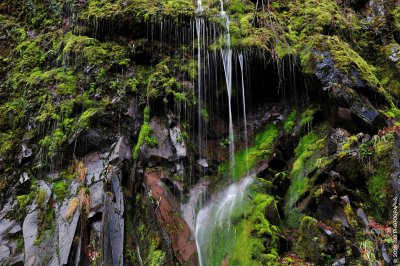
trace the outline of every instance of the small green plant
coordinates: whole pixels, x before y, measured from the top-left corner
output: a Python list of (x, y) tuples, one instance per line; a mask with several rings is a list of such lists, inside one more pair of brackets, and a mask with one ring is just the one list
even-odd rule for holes
[(39, 189), (37, 192), (36, 197), (36, 204), (41, 207), (43, 207), (44, 204), (47, 197), (47, 191), (43, 189)]

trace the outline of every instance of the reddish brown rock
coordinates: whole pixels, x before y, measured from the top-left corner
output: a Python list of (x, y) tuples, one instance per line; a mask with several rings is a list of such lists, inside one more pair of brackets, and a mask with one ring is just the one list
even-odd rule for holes
[(189, 227), (185, 220), (179, 216), (179, 206), (174, 197), (169, 191), (161, 179), (163, 172), (162, 170), (151, 170), (145, 172), (145, 184), (150, 189), (152, 197), (157, 201), (156, 215), (159, 222), (170, 239), (175, 256), (183, 263), (187, 263), (187, 265), (196, 265), (196, 246), (194, 241), (190, 239), (191, 232)]

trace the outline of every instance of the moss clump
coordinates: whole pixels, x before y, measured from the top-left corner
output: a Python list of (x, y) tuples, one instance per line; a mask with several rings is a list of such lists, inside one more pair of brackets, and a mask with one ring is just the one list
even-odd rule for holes
[(387, 218), (389, 211), (391, 190), (390, 179), (391, 174), (392, 170), (391, 163), (391, 155), (394, 145), (394, 138), (393, 133), (390, 133), (381, 137), (376, 137), (373, 139), (374, 143), (373, 146), (374, 150), (374, 154), (373, 158), (377, 166), (373, 174), (369, 179), (367, 185), (368, 191), (370, 198), (369, 202), (370, 211), (378, 221), (384, 222)]
[(308, 216), (304, 216), (301, 221), (299, 229), (299, 237), (297, 241), (295, 247), (296, 252), (303, 258), (308, 259), (314, 262), (318, 261), (320, 257), (323, 252), (323, 250), (325, 239), (320, 231), (317, 220), (313, 218)]
[(148, 256), (145, 261), (146, 265), (154, 266), (163, 265), (165, 264), (166, 260), (166, 255), (164, 251), (159, 249), (159, 245), (160, 245), (159, 241), (155, 240), (153, 240), (150, 245), (150, 248)]
[(144, 111), (144, 122), (140, 130), (137, 143), (133, 149), (132, 151), (132, 155), (134, 160), (138, 159), (140, 149), (143, 144), (147, 145), (151, 148), (157, 147), (158, 145), (158, 141), (156, 137), (151, 136), (152, 132), (152, 129), (149, 123), (150, 117), (150, 110), (147, 106)]
[(205, 251), (207, 255), (207, 264), (214, 265), (220, 265), (224, 263), (229, 263), (229, 265), (273, 265), (278, 262), (279, 257), (278, 252), (278, 238), (279, 228), (268, 221), (265, 215), (267, 208), (272, 208), (276, 210), (276, 203), (273, 196), (267, 194), (261, 183), (254, 183), (251, 187), (244, 198), (240, 205), (236, 205), (229, 222), (229, 227), (224, 224), (221, 228), (218, 224), (212, 231), (210, 237), (209, 249)]
[(356, 136), (350, 136), (347, 140), (342, 146), (342, 150), (345, 151), (347, 151), (351, 149), (349, 148), (356, 146), (358, 144), (358, 140)]
[(42, 189), (39, 189), (36, 194), (36, 196), (35, 201), (38, 206), (42, 207), (44, 204), (47, 197), (47, 193), (46, 190)]
[(68, 184), (63, 180), (54, 183), (52, 189), (53, 193), (55, 194), (58, 201), (61, 201), (67, 196), (68, 192)]
[(328, 163), (329, 163), (329, 159), (323, 157), (323, 149), (325, 145), (327, 131), (326, 126), (323, 125), (309, 133), (302, 138), (295, 150), (295, 158), (292, 169), (290, 174), (292, 181), (286, 196), (285, 212), (287, 219), (287, 223), (291, 226), (296, 226), (300, 220), (293, 219), (298, 216), (298, 212), (295, 211), (295, 205), (302, 195), (311, 189), (312, 184), (309, 175), (311, 173), (315, 170), (322, 167)]
[(380, 81), (385, 89), (394, 96), (396, 102), (398, 103), (397, 99), (400, 95), (400, 45), (396, 43), (391, 43), (391, 44), (384, 46), (380, 49), (381, 58), (379, 62), (381, 66), (380, 77)]
[[(235, 154), (235, 165), (233, 169), (233, 176), (231, 177), (233, 180), (237, 180), (241, 177), (245, 175), (261, 161), (267, 157), (272, 151), (272, 147), (275, 141), (279, 134), (278, 128), (273, 124), (271, 124), (266, 127), (266, 129), (260, 133), (256, 135), (254, 145), (249, 148), (245, 150), (240, 151)], [(229, 175), (229, 162), (225, 162), (224, 164), (220, 166), (218, 170), (220, 174), (226, 177)]]
[[(197, 70), (193, 70), (195, 61), (186, 59), (183, 62), (170, 57), (165, 57), (156, 66), (154, 70), (153, 68), (145, 83), (146, 90), (145, 92), (147, 99), (153, 99), (162, 98), (165, 104), (171, 101), (171, 100), (177, 103), (183, 103), (191, 105), (195, 102), (194, 92), (188, 88), (186, 79), (188, 78), (192, 79), (195, 74), (197, 75)], [(203, 113), (207, 110), (202, 110), (203, 119), (207, 119), (206, 113)], [(176, 76), (176, 73), (183, 73), (183, 75)]]
[(317, 112), (317, 108), (314, 106), (309, 106), (301, 113), (300, 120), (300, 126), (303, 126), (309, 124), (313, 121), (315, 113)]
[(288, 114), (286, 119), (285, 122), (284, 127), (285, 133), (288, 133), (292, 131), (296, 124), (297, 112), (295, 109)]
[(138, 0), (131, 0), (127, 1), (121, 0), (117, 0), (112, 2), (104, 0), (91, 0), (85, 5), (80, 15), (81, 19), (92, 21), (93, 23), (97, 21), (110, 21), (124, 23), (128, 25), (132, 22), (132, 18), (134, 18), (133, 22), (153, 22), (160, 21), (164, 18), (173, 18), (175, 22), (179, 22), (182, 16), (193, 16), (194, 14), (195, 7), (193, 2), (188, 0), (157, 1), (157, 0), (144, 1)]

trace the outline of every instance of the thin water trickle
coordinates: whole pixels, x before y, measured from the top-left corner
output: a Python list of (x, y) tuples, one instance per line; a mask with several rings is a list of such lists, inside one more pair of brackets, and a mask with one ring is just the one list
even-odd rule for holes
[(194, 238), (195, 234), (196, 216), (196, 215), (198, 211), (203, 205), (206, 199), (208, 187), (210, 183), (210, 182), (205, 180), (201, 180), (190, 190), (189, 195), (189, 201), (181, 206), (182, 216), (189, 226), (192, 235)]
[(221, 0), (221, 16), (225, 21), (225, 47), (223, 48), (221, 53), (222, 57), (223, 64), (226, 83), (228, 99), (229, 117), (229, 143), (230, 165), (230, 174), (233, 175), (233, 169), (235, 164), (234, 151), (235, 153), (233, 125), (232, 110), (231, 98), (232, 94), (232, 50), (230, 44), (230, 21), (228, 16), (224, 10), (223, 1)]
[(207, 265), (207, 259), (209, 259), (208, 253), (211, 235), (213, 231), (217, 228), (227, 227), (227, 230), (229, 230), (231, 218), (232, 214), (236, 208), (243, 204), (243, 200), (248, 188), (254, 181), (254, 176), (243, 178), (239, 183), (233, 183), (224, 190), (216, 195), (210, 202), (210, 203), (200, 210), (197, 214), (195, 231), (196, 243), (200, 266)]
[[(238, 55), (241, 73), (242, 100), (243, 110), (243, 116), (245, 143), (245, 148), (247, 151), (248, 147), (248, 138), (247, 123), (246, 104), (245, 91), (244, 72), (244, 57), (242, 53), (238, 53), (240, 54)], [(248, 156), (246, 152), (246, 166), (248, 163)]]
[(197, 53), (198, 69), (197, 73), (198, 99), (198, 141), (199, 157), (202, 158), (202, 119), (201, 115), (202, 107), (202, 66), (202, 46), (201, 44), (204, 37), (203, 36), (204, 20), (201, 16), (203, 9), (201, 0), (197, 0), (197, 7), (195, 20), (197, 37)]

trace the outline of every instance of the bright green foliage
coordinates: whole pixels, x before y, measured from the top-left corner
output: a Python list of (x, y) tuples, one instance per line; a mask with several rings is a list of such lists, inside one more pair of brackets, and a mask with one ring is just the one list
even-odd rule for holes
[(52, 189), (53, 193), (55, 194), (58, 201), (61, 201), (67, 196), (68, 192), (68, 184), (63, 180), (54, 183)]
[(133, 159), (135, 160), (138, 158), (140, 149), (143, 144), (145, 144), (151, 148), (157, 147), (158, 145), (158, 141), (156, 137), (151, 136), (152, 132), (152, 129), (149, 123), (150, 117), (150, 111), (149, 107), (146, 107), (144, 111), (144, 122), (140, 130), (137, 143), (133, 149), (132, 151)]
[(287, 216), (287, 221), (290, 226), (295, 226), (298, 222), (298, 213), (295, 209), (295, 205), (301, 196), (311, 189), (311, 184), (310, 179), (308, 175), (317, 169), (329, 163), (329, 159), (323, 157), (322, 151), (326, 141), (326, 130), (323, 125), (316, 129), (315, 129), (302, 138), (295, 150), (295, 158), (291, 173), (292, 182), (286, 195), (286, 199), (285, 212)]
[(314, 117), (314, 115), (317, 110), (318, 109), (313, 106), (310, 106), (304, 110), (301, 115), (300, 120), (300, 126), (303, 126), (312, 122)]
[(400, 7), (398, 6), (397, 6), (392, 10), (391, 14), (393, 18), (393, 28), (397, 30), (398, 32), (400, 28)]
[[(271, 124), (267, 126), (267, 128), (256, 136), (254, 145), (245, 150), (240, 151), (235, 154), (235, 165), (233, 169), (233, 176), (231, 177), (233, 180), (237, 180), (245, 175), (261, 161), (266, 158), (272, 151), (272, 147), (275, 141), (279, 134), (278, 128), (275, 125)], [(220, 166), (218, 170), (220, 174), (226, 177), (229, 175), (229, 162), (225, 162), (224, 164)]]
[(177, 21), (179, 16), (189, 16), (194, 14), (194, 2), (187, 0), (179, 0), (163, 1), (151, 0), (147, 1), (133, 0), (128, 1), (118, 0), (112, 2), (104, 0), (90, 0), (85, 7), (81, 15), (81, 19), (92, 20), (93, 22), (102, 20), (119, 22), (117, 21), (126, 21), (130, 18), (135, 18), (135, 20), (144, 22), (161, 20), (164, 17), (174, 17)]
[(255, 183), (251, 188), (241, 205), (235, 207), (229, 226), (225, 225), (215, 228), (211, 234), (209, 247), (211, 248), (205, 252), (209, 255), (207, 264), (212, 265), (220, 265), (224, 261), (229, 262), (229, 265), (272, 265), (278, 261), (278, 239), (277, 235), (279, 228), (271, 224), (265, 217), (265, 211), (267, 207), (271, 205), (276, 209), (276, 203), (273, 197), (267, 194), (259, 183)]
[(42, 207), (45, 202), (47, 195), (47, 194), (46, 190), (42, 189), (39, 189), (36, 194), (36, 198), (35, 200), (36, 204), (40, 207)]
[(64, 37), (65, 45), (63, 51), (64, 59), (66, 64), (71, 65), (78, 66), (81, 64), (88, 64), (94, 66), (108, 65), (108, 67), (113, 65), (120, 66), (125, 66), (129, 64), (129, 60), (126, 55), (126, 51), (124, 47), (115, 44), (109, 43), (101, 43), (96, 39), (84, 36), (76, 36), (70, 32)]
[(348, 137), (347, 141), (342, 146), (342, 150), (345, 151), (349, 150), (351, 147), (356, 145), (357, 143), (358, 145), (358, 140), (356, 136), (351, 136), (349, 137)]
[(371, 211), (378, 220), (383, 222), (387, 219), (387, 215), (388, 215), (391, 197), (390, 196), (391, 187), (390, 183), (391, 177), (391, 164), (392, 166), (391, 158), (392, 158), (391, 154), (393, 150), (394, 144), (395, 139), (393, 133), (390, 133), (381, 137), (376, 137), (371, 141), (373, 141), (374, 155), (373, 157), (377, 165), (373, 175), (369, 179), (367, 185), (370, 198), (369, 203), (368, 201)]
[[(185, 65), (185, 61), (173, 59), (169, 57), (165, 57), (160, 63), (156, 65), (155, 69), (150, 74), (146, 81), (146, 95), (147, 99), (155, 99), (164, 96), (163, 100), (166, 104), (169, 100), (168, 96), (172, 96), (174, 102), (191, 104), (195, 100), (190, 101), (188, 100), (194, 99), (193, 91), (186, 88), (183, 82), (185, 78), (189, 78), (193, 79), (195, 74), (197, 76), (197, 71), (193, 69), (194, 65), (194, 61), (190, 60), (186, 63), (189, 65)], [(180, 79), (176, 79), (176, 74), (182, 72), (186, 74)]]
[(284, 127), (285, 133), (288, 133), (292, 131), (296, 124), (297, 112), (294, 108), (287, 116), (286, 121), (285, 119)]
[(145, 143), (146, 138), (150, 136), (151, 132), (151, 128), (149, 124), (146, 122), (144, 122), (139, 133), (138, 139), (137, 143), (133, 149), (132, 154), (134, 160), (138, 159), (140, 147)]
[(380, 64), (382, 65), (380, 81), (381, 81), (383, 87), (397, 99), (400, 97), (400, 59), (400, 45), (396, 43), (392, 43), (381, 48), (381, 60)]
[(166, 261), (166, 256), (165, 252), (159, 249), (158, 250), (159, 242), (160, 241), (152, 241), (150, 247), (149, 253), (147, 258), (146, 261), (146, 265), (153, 266), (164, 265)]

